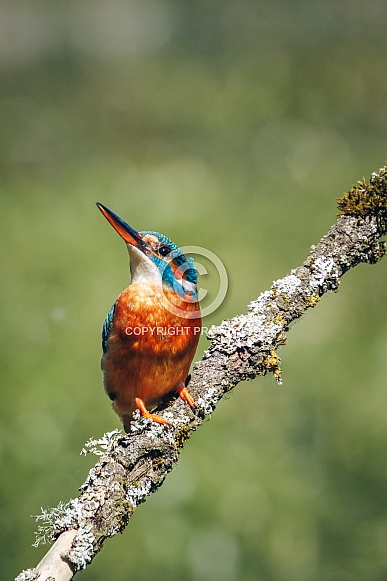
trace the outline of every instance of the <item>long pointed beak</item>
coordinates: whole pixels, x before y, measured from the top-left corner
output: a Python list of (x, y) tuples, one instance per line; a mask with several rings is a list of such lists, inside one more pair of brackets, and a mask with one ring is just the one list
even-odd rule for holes
[(140, 234), (113, 212), (103, 205), (99, 203), (95, 203), (101, 212), (113, 227), (116, 231), (123, 239), (126, 243), (137, 247), (144, 251), (147, 245), (143, 240)]

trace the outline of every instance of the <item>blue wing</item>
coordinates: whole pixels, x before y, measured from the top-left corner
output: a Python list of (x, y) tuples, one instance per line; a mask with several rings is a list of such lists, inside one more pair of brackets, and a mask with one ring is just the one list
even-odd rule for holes
[(107, 350), (107, 343), (113, 324), (113, 320), (117, 303), (117, 301), (111, 308), (108, 313), (103, 325), (102, 330), (102, 345), (103, 353), (105, 354)]

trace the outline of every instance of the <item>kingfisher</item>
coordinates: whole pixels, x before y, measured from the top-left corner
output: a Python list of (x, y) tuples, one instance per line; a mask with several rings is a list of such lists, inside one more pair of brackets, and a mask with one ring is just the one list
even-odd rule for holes
[(179, 248), (166, 236), (154, 231), (136, 231), (118, 216), (102, 204), (97, 203), (97, 207), (126, 243), (130, 260), (131, 283), (119, 296), (109, 311), (102, 329), (102, 356), (101, 365), (104, 375), (104, 384), (106, 392), (113, 403), (113, 408), (122, 420), (125, 431), (129, 432), (133, 412), (138, 408), (142, 416), (161, 424), (168, 424), (167, 420), (152, 412), (166, 395), (176, 393), (190, 406), (194, 409), (195, 403), (187, 388), (190, 368), (201, 333), (201, 317), (197, 286), (197, 271), (192, 258), (187, 258)]

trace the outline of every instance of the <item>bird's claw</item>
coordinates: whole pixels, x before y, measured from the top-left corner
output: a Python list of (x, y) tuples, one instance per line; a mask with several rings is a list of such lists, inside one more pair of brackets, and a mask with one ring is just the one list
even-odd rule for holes
[(166, 420), (160, 416), (156, 414), (152, 414), (152, 413), (148, 411), (142, 399), (136, 397), (135, 401), (137, 406), (140, 411), (142, 417), (150, 419), (155, 422), (164, 425), (170, 425), (170, 423)]
[(181, 399), (187, 403), (191, 408), (195, 408), (196, 406), (193, 398), (186, 387), (182, 385), (177, 391)]

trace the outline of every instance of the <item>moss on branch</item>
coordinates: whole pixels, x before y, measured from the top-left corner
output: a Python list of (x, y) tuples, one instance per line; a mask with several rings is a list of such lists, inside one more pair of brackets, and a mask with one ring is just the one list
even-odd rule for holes
[(374, 172), (368, 182), (364, 179), (354, 186), (338, 200), (339, 216), (349, 215), (362, 219), (373, 217), (377, 220), (378, 226), (382, 234), (387, 233), (387, 168), (385, 164), (378, 172)]

